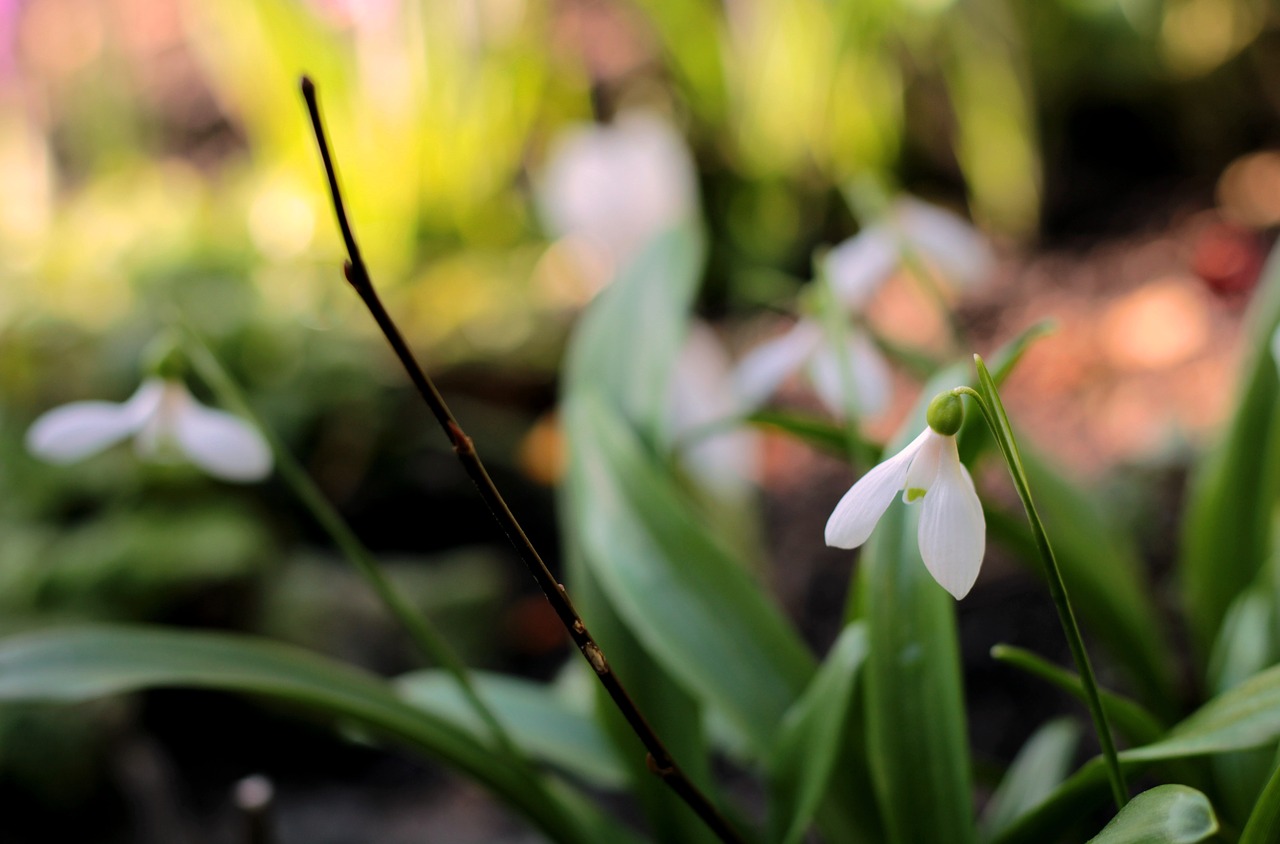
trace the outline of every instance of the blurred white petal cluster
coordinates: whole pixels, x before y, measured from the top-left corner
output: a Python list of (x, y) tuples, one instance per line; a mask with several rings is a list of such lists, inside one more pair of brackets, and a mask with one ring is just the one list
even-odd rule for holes
[(185, 458), (214, 477), (233, 482), (250, 482), (262, 479), (271, 471), (272, 459), (268, 444), (254, 427), (232, 414), (202, 406), (181, 382), (159, 377), (148, 378), (126, 402), (78, 401), (54, 409), (39, 417), (28, 431), (26, 442), (30, 452), (53, 463), (69, 463), (89, 457), (133, 435), (137, 453), (146, 460), (169, 461)]
[[(984, 236), (958, 215), (910, 197), (896, 199), (883, 218), (830, 250), (822, 257), (818, 281), (830, 284), (839, 305), (851, 314), (860, 314), (880, 287), (907, 261), (920, 261), (925, 269), (959, 288), (973, 287), (990, 273), (995, 259)], [(851, 400), (859, 416), (875, 416), (887, 408), (892, 388), (889, 366), (876, 346), (861, 332), (848, 326), (844, 349), (833, 348), (817, 320), (801, 317), (789, 331), (756, 347), (741, 360), (734, 375), (738, 392), (747, 403), (756, 407), (766, 402), (791, 375), (804, 371), (827, 410), (839, 419), (845, 417)], [(845, 396), (845, 371), (853, 396)]]
[(676, 129), (654, 113), (635, 112), (622, 114), (610, 125), (584, 125), (567, 130), (553, 142), (549, 157), (537, 183), (537, 199), (546, 225), (553, 234), (565, 238), (589, 286), (598, 291), (656, 234), (695, 218), (698, 204), (696, 169), (690, 152)]

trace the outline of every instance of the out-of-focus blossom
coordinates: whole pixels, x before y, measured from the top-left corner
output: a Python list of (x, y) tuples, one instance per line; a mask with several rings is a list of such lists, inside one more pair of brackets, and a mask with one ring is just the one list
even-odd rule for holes
[[(822, 255), (819, 267), (820, 283), (829, 283), (840, 305), (853, 314), (861, 312), (878, 289), (909, 259), (921, 260), (929, 271), (960, 287), (975, 285), (990, 272), (994, 259), (989, 245), (981, 234), (958, 215), (915, 199), (904, 197), (895, 201), (883, 218)], [(823, 404), (837, 417), (845, 416), (848, 403), (842, 369), (847, 368), (853, 403), (860, 415), (874, 416), (887, 407), (891, 394), (890, 367), (874, 344), (861, 332), (850, 326), (843, 351), (830, 348), (820, 325), (811, 319), (800, 319), (790, 331), (753, 349), (740, 363), (735, 378), (740, 395), (752, 405), (762, 404), (794, 373), (805, 370)]]
[(547, 228), (571, 242), (589, 284), (598, 290), (655, 235), (694, 217), (698, 202), (695, 164), (681, 137), (669, 123), (651, 113), (627, 113), (608, 126), (580, 126), (567, 131), (556, 140), (537, 186), (537, 199)]
[(673, 437), (677, 442), (690, 436), (692, 440), (683, 452), (686, 467), (700, 480), (718, 492), (735, 493), (755, 478), (757, 447), (754, 435), (741, 427), (710, 432), (709, 428), (740, 416), (742, 404), (733, 387), (730, 358), (712, 329), (704, 323), (695, 322), (677, 360), (671, 383), (668, 422)]
[(825, 542), (831, 546), (850, 549), (864, 544), (900, 490), (906, 504), (923, 501), (917, 539), (924, 564), (936, 581), (958, 600), (967, 595), (976, 579), (985, 553), (985, 517), (971, 477), (959, 458), (955, 434), (963, 418), (961, 400), (953, 394), (944, 394), (935, 399), (929, 408), (929, 422), (924, 431), (902, 450), (863, 475), (840, 500), (825, 527)]
[(167, 461), (185, 458), (214, 477), (233, 482), (250, 482), (262, 479), (270, 472), (272, 461), (270, 449), (260, 433), (248, 423), (231, 414), (201, 405), (180, 381), (151, 376), (126, 402), (80, 401), (57, 407), (38, 418), (26, 434), (27, 449), (37, 456), (54, 463), (69, 463), (91, 456), (133, 435), (136, 450), (143, 459)]
[(788, 378), (798, 372), (805, 371), (823, 405), (836, 417), (845, 417), (847, 406), (843, 370), (847, 368), (853, 402), (860, 415), (873, 416), (887, 408), (892, 388), (889, 366), (878, 349), (865, 335), (850, 328), (847, 333), (842, 363), (839, 352), (827, 342), (822, 326), (815, 319), (801, 318), (789, 331), (756, 347), (740, 361), (734, 374), (734, 381), (738, 394), (748, 406), (757, 407), (767, 401)]
[(852, 309), (861, 309), (884, 282), (892, 276), (908, 257), (922, 260), (929, 271), (937, 274), (958, 288), (968, 288), (980, 283), (991, 271), (995, 261), (992, 250), (985, 237), (962, 218), (952, 212), (910, 197), (902, 197), (893, 203), (884, 217), (835, 247), (823, 259), (823, 270), (841, 302)]

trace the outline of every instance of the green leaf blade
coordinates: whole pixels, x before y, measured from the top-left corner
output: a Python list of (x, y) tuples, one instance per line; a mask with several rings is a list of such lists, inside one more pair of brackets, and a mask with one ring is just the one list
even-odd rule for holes
[(845, 628), (805, 692), (787, 714), (768, 764), (774, 801), (770, 808), (770, 839), (785, 844), (798, 844), (826, 794), (841, 749), (845, 746), (844, 732), (858, 674), (867, 656), (868, 646), (865, 625), (854, 623)]
[(1090, 844), (1194, 844), (1205, 840), (1217, 832), (1218, 823), (1210, 803), (1203, 793), (1186, 786), (1171, 784), (1156, 787), (1140, 794), (1130, 801)]
[(562, 793), (443, 720), (398, 699), (389, 685), (375, 676), (293, 647), (245, 636), (122, 626), (99, 626), (40, 631), (0, 641), (0, 701), (76, 702), (157, 687), (189, 687), (261, 695), (289, 702), (314, 712), (352, 721), (418, 748), (472, 776), (554, 839), (590, 844), (602, 835), (620, 835), (630, 841), (629, 834), (583, 804), (578, 805)]

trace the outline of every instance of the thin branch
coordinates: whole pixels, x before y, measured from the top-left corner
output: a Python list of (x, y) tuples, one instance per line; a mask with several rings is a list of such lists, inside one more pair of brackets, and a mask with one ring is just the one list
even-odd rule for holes
[(571, 638), (648, 753), (648, 768), (672, 789), (725, 844), (743, 844), (743, 839), (707, 796), (685, 774), (623, 686), (571, 602), (565, 590), (549, 570), (487, 472), (472, 441), (455, 418), (433, 382), (419, 364), (377, 295), (349, 224), (319, 110), (315, 86), (309, 78), (303, 77), (301, 87), (326, 173), (336, 216), (349, 257), (344, 267), (345, 276), (365, 304), (415, 386), (450, 441), (454, 451), (491, 512), (529, 570)]

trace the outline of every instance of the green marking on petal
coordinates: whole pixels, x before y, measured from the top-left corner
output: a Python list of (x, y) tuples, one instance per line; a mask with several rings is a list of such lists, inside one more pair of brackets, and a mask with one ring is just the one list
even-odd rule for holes
[(913, 487), (906, 490), (906, 497), (907, 503), (912, 503), (922, 498), (926, 495), (927, 490), (920, 488)]

